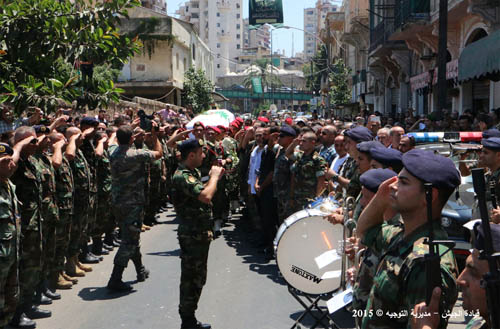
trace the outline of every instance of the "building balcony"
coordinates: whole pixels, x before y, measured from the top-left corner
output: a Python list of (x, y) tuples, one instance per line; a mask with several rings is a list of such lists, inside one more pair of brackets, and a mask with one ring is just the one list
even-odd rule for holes
[(342, 31), (344, 30), (345, 18), (345, 13), (343, 12), (332, 12), (328, 14), (328, 18), (330, 30), (337, 31)]
[(401, 0), (396, 2), (394, 10), (394, 25), (396, 29), (404, 29), (407, 25), (420, 22), (425, 22), (429, 21), (430, 17), (430, 0)]

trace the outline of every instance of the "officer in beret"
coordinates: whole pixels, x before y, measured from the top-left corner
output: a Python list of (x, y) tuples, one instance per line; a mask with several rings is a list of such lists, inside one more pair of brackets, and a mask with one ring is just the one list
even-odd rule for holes
[[(481, 143), (483, 147), (479, 156), (479, 160), (483, 165), (489, 169), (489, 174), (487, 174), (487, 200), (491, 202), (491, 194), (490, 187), (494, 187), (495, 193), (497, 200), (500, 196), (500, 137), (492, 137), (487, 139), (483, 139)], [(492, 209), (490, 215), (492, 221), (496, 223), (500, 223), (500, 208)]]
[(180, 222), (178, 229), (178, 236), (181, 252), (181, 269), (179, 313), (182, 320), (181, 329), (202, 328), (212, 328), (207, 324), (203, 324), (197, 321), (195, 314), (200, 296), (207, 277), (207, 262), (210, 243), (213, 239), (212, 223), (211, 214), (212, 210), (211, 203), (217, 189), (217, 184), (223, 174), (223, 168), (219, 166), (212, 166), (209, 172), (209, 180), (205, 185), (201, 180), (201, 174), (198, 168), (202, 165), (205, 155), (203, 151), (203, 140), (190, 139), (182, 142), (178, 147), (181, 154), (181, 161), (173, 177), (173, 203)]
[[(357, 237), (361, 239), (361, 243), (372, 249), (381, 255), (380, 262), (374, 277), (361, 328), (385, 327), (398, 328), (409, 328), (410, 315), (415, 305), (425, 300), (425, 293), (427, 284), (424, 257), (428, 252), (428, 245), (423, 242), (429, 235), (429, 226), (427, 216), (427, 206), (431, 207), (433, 219), (432, 227), (436, 241), (447, 239), (447, 234), (441, 226), (441, 211), (450, 196), (461, 181), (460, 175), (451, 159), (423, 150), (415, 149), (404, 154), (402, 159), (404, 167), (397, 178), (392, 178), (381, 184), (377, 192), (360, 216), (357, 226)], [(440, 267), (441, 271), (441, 286), (443, 291), (442, 308), (444, 312), (451, 310), (458, 296), (456, 281), (458, 271), (453, 253), (449, 252), (441, 257)], [(402, 216), (403, 228), (384, 223), (384, 213), (391, 207)], [(423, 183), (432, 183), (432, 205), (427, 204)], [(392, 312), (399, 314), (405, 311), (408, 316), (394, 318), (389, 316)], [(441, 319), (439, 327), (444, 328), (448, 319)]]
[[(130, 259), (134, 264), (137, 275), (137, 281), (143, 281), (149, 276), (149, 272), (142, 263), (142, 256), (140, 250), (140, 234), (145, 212), (145, 181), (144, 168), (146, 164), (162, 158), (162, 148), (157, 137), (157, 129), (151, 130), (153, 148), (151, 151), (142, 149), (135, 149), (131, 147), (134, 141), (133, 130), (131, 126), (121, 126), (111, 138), (109, 142), (109, 147), (112, 181), (112, 200), (114, 216), (119, 220), (122, 241), (114, 259), (114, 267), (107, 288), (114, 291), (128, 291), (133, 288), (122, 281), (122, 275)], [(157, 123), (152, 122), (154, 129)]]
[(499, 130), (496, 128), (492, 128), (487, 130), (486, 130), (482, 132), (482, 137), (483, 139), (487, 139), (493, 137), (500, 137), (500, 130)]
[(370, 150), (371, 160), (370, 164), (371, 168), (388, 168), (398, 173), (400, 172), (403, 166), (402, 159), (402, 152), (396, 149), (390, 148), (374, 148)]
[[(498, 312), (498, 310), (488, 309), (486, 291), (481, 282), (486, 273), (490, 272), (488, 261), (481, 258), (480, 253), (484, 248), (484, 235), (481, 223), (479, 224), (475, 234), (474, 245), (471, 255), (468, 256), (465, 267), (458, 278), (456, 283), (461, 287), (463, 301), (462, 306), (465, 311), (472, 313), (480, 312), (472, 318), (467, 325), (466, 329), (488, 329), (493, 327), (489, 322), (489, 316), (490, 312)], [(425, 302), (416, 305), (414, 309), (414, 314), (423, 314), (427, 313), (431, 315), (418, 318), (412, 319), (412, 328), (418, 329), (423, 328), (433, 329), (438, 328), (439, 322), (439, 303), (441, 294), (439, 288), (435, 288), (430, 304), (427, 308)], [(500, 252), (500, 225), (490, 223), (492, 243), (494, 252)]]

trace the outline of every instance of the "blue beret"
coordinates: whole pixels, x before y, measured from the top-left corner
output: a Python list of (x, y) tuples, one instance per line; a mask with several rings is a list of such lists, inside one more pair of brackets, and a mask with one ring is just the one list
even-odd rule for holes
[(398, 167), (396, 166), (402, 167), (403, 163), (402, 162), (402, 153), (398, 150), (391, 148), (387, 148), (374, 148), (370, 150), (371, 157), (375, 160), (383, 165), (393, 167)]
[(460, 185), (461, 181), (461, 177), (453, 161), (449, 158), (439, 155), (438, 155), (431, 151), (427, 151), (420, 149), (414, 149), (403, 154), (402, 159), (404, 167), (409, 173), (425, 183), (431, 183), (435, 188), (442, 189), (442, 188), (453, 189)]
[(500, 137), (500, 130), (496, 129), (497, 128), (494, 128), (483, 131), (482, 136), (483, 139), (485, 139), (493, 137)]
[(364, 142), (358, 143), (356, 146), (358, 151), (361, 152), (366, 153), (370, 153), (371, 150), (377, 148), (385, 148), (385, 146), (379, 142), (377, 141), (366, 141)]
[(99, 122), (96, 118), (92, 117), (83, 117), (80, 122), (81, 125), (97, 126), (99, 123)]
[(188, 139), (178, 144), (178, 149), (181, 153), (186, 152), (190, 152), (188, 151), (194, 150), (203, 146), (204, 144), (203, 140), (193, 139)]
[[(493, 248), (494, 252), (500, 252), (500, 224), (490, 223), (490, 228)], [(477, 229), (476, 233), (476, 237), (474, 245), (475, 248), (479, 250), (484, 250), (485, 248), (485, 240), (483, 230), (482, 223), (481, 223), (475, 227), (475, 231)]]
[(34, 129), (37, 134), (42, 133), (44, 133), (45, 134), (50, 132), (50, 130), (47, 126), (43, 125), (36, 125), (32, 127), (34, 128)]
[(395, 172), (389, 169), (384, 169), (378, 168), (380, 169), (371, 169), (367, 171), (360, 176), (360, 182), (362, 186), (363, 186), (375, 194), (378, 190), (378, 187), (385, 181), (398, 175)]
[(486, 148), (496, 151), (500, 151), (500, 137), (490, 137), (492, 138), (482, 139), (481, 144)]
[(349, 129), (344, 132), (344, 136), (346, 136), (358, 143), (366, 141), (370, 141), (373, 140), (373, 135), (371, 131), (367, 128), (363, 126), (356, 126), (356, 127)]
[(10, 155), (12, 156), (14, 152), (13, 151), (13, 150), (9, 145), (4, 143), (0, 143), (0, 157), (6, 155)]
[(280, 129), (280, 134), (283, 134), (287, 136), (296, 137), (297, 135), (296, 131), (291, 126), (287, 125), (283, 125)]

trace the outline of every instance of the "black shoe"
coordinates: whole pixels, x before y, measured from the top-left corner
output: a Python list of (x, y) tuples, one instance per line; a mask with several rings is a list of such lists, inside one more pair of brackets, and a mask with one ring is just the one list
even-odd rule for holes
[(112, 243), (114, 247), (120, 247), (121, 241), (117, 239), (114, 239)]
[(36, 326), (36, 322), (27, 317), (26, 314), (21, 311), (16, 311), (15, 315), (14, 316), (9, 324), (11, 327), (18, 328), (28, 329), (35, 328)]
[(80, 254), (79, 256), (79, 260), (81, 263), (88, 264), (95, 264), (99, 263), (99, 259), (93, 256), (92, 257), (90, 253), (85, 253), (87, 254)]
[(103, 249), (106, 249), (108, 251), (113, 251), (114, 249), (115, 248), (111, 245), (112, 243), (111, 241), (111, 244), (103, 243)]
[(102, 257), (104, 256), (100, 256), (93, 254), (95, 253), (89, 252), (89, 254), (90, 256), (95, 258), (98, 259), (99, 263), (101, 260), (102, 262), (104, 258)]
[(39, 289), (38, 288), (33, 298), (33, 303), (37, 304), (38, 305), (48, 305), (52, 304), (52, 299), (47, 296)]
[(44, 318), (51, 317), (52, 313), (48, 310), (44, 310), (40, 309), (36, 306), (32, 305), (29, 309), (25, 311), (26, 316), (31, 319), (39, 319)]
[(125, 284), (122, 280), (122, 275), (125, 268), (125, 267), (120, 266), (115, 264), (109, 281), (107, 287), (108, 289), (112, 291), (123, 292), (127, 292), (133, 290), (131, 286), (126, 283)]
[(194, 321), (183, 321), (182, 320), (181, 329), (211, 329), (211, 325), (209, 324), (205, 324), (196, 320)]
[(138, 272), (137, 275), (137, 280), (138, 282), (142, 282), (149, 278), (150, 271), (143, 266), (142, 267)]
[(53, 291), (48, 288), (43, 292), (44, 295), (53, 300), (57, 300), (61, 299), (61, 295), (54, 290), (55, 291)]

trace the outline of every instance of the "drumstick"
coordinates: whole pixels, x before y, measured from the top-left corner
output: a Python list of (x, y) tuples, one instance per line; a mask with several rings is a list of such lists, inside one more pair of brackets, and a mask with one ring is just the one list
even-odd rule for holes
[(333, 249), (332, 248), (332, 247), (327, 237), (325, 232), (323, 231), (321, 232), (323, 239), (327, 245), (329, 250)]

